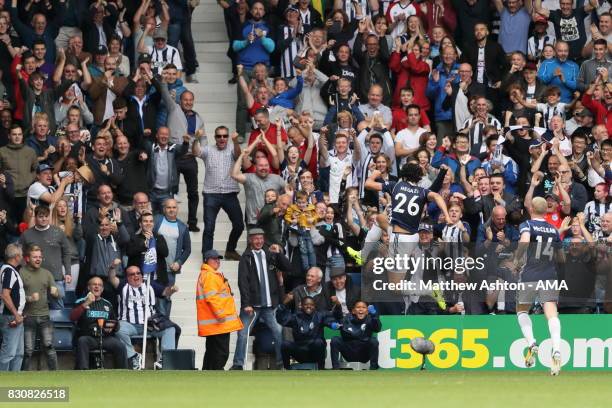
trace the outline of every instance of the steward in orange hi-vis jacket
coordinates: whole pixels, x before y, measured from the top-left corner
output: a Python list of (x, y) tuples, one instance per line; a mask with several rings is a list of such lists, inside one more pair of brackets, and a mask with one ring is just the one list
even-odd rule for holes
[(198, 335), (207, 338), (203, 370), (222, 370), (229, 355), (229, 333), (244, 328), (238, 316), (233, 296), (229, 284), (219, 269), (221, 256), (214, 250), (208, 250), (204, 255), (205, 263), (202, 265), (196, 288), (196, 298)]

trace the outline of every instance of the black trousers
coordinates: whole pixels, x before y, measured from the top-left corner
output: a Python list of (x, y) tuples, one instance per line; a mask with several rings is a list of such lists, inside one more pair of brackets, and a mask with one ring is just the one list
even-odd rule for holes
[(186, 16), (185, 25), (181, 30), (180, 39), (183, 48), (184, 70), (186, 75), (192, 75), (195, 73), (198, 63), (194, 43), (191, 26), (193, 9), (190, 7), (189, 12)]
[(183, 175), (187, 189), (188, 205), (188, 218), (187, 222), (189, 226), (197, 224), (197, 212), (199, 204), (198, 185), (198, 166), (195, 157), (188, 157), (186, 158), (181, 158), (177, 160), (177, 169), (178, 173)]
[(205, 353), (203, 360), (202, 370), (223, 370), (229, 357), (229, 353), (230, 333), (226, 333), (224, 334), (206, 336)]
[(24, 218), (24, 213), (27, 207), (27, 197), (13, 197), (13, 203), (12, 208), (8, 210), (9, 215), (12, 219), (17, 226)]
[[(103, 349), (112, 353), (114, 362), (114, 368), (119, 369), (127, 368), (127, 353), (125, 345), (117, 338), (113, 336), (107, 336), (102, 339), (102, 343)], [(90, 350), (99, 350), (99, 339), (91, 336), (82, 336), (78, 338), (77, 345), (77, 368), (83, 370), (89, 369), (89, 354)]]
[(346, 361), (351, 362), (357, 361), (364, 363), (370, 361), (370, 369), (377, 369), (378, 367), (379, 344), (377, 338), (371, 337), (368, 341), (350, 340), (345, 340), (341, 337), (333, 337), (330, 344), (331, 352), (332, 367), (335, 369), (339, 368), (339, 356), (341, 353)]
[(284, 369), (290, 369), (290, 360), (292, 357), (300, 363), (317, 363), (319, 368), (324, 370), (326, 353), (326, 342), (322, 339), (316, 339), (305, 343), (301, 343), (289, 341), (282, 341), (281, 350)]

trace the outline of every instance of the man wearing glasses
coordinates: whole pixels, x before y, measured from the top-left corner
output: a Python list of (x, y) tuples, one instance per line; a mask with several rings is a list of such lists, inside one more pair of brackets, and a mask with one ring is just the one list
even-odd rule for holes
[(241, 154), (241, 149), (237, 140), (238, 134), (233, 132), (230, 143), (228, 127), (220, 126), (215, 129), (215, 145), (209, 145), (204, 135), (194, 141), (192, 150), (194, 155), (201, 158), (205, 165), (205, 174), (203, 191), (204, 203), (204, 226), (202, 254), (212, 249), (217, 215), (221, 208), (226, 212), (232, 224), (232, 228), (226, 248), (225, 255), (225, 260), (239, 260), (241, 255), (236, 252), (236, 245), (244, 229), (243, 215), (238, 198), (238, 194), (240, 190), (239, 184), (230, 176), (232, 168), (236, 160)]
[[(130, 337), (143, 334), (145, 314), (145, 297), (148, 296), (148, 317), (152, 316), (155, 312), (155, 305), (156, 297), (153, 288), (146, 285), (139, 267), (135, 266), (129, 266), (126, 271), (126, 281), (121, 282), (112, 270), (109, 275), (109, 281), (118, 292), (119, 303), (118, 308), (118, 316), (120, 323), (116, 336), (125, 344), (127, 351), (127, 357), (132, 363), (132, 368), (136, 370), (140, 369), (140, 363), (142, 356), (134, 350), (131, 342)], [(168, 327), (162, 330), (156, 331), (149, 327), (148, 333), (157, 338), (161, 338), (161, 351), (168, 350), (172, 350), (176, 348), (175, 327)]]

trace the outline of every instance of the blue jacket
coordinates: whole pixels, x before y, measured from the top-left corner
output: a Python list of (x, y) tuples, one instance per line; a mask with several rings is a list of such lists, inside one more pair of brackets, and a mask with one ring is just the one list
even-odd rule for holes
[(315, 311), (312, 315), (308, 315), (302, 312), (293, 313), (286, 305), (280, 304), (276, 311), (276, 321), (282, 326), (287, 327), (292, 329), (294, 341), (299, 343), (303, 343), (318, 339), (323, 339), (324, 329), (325, 326), (330, 326), (335, 320), (331, 312), (319, 312)]
[(302, 91), (303, 85), (303, 78), (301, 75), (297, 77), (297, 83), (294, 88), (290, 88), (271, 99), (269, 103), (272, 107), (278, 105), (290, 109), (294, 109), (295, 107), (294, 99), (298, 97)]
[(432, 79), (431, 74), (430, 76), (426, 92), (428, 98), (432, 101), (434, 101), (434, 113), (436, 121), (448, 121), (453, 119), (452, 114), (452, 109), (444, 110), (442, 106), (447, 95), (444, 89), (447, 81), (451, 76), (455, 76), (452, 82), (454, 84), (458, 84), (460, 79), (458, 73), (459, 63), (455, 62), (450, 72), (446, 71), (442, 62), (435, 68), (440, 72), (440, 78), (437, 82)]
[[(177, 219), (176, 223), (177, 222), (179, 233), (176, 250), (176, 254), (173, 261), (178, 263), (182, 266), (186, 261), (189, 257), (191, 253), (191, 244), (190, 235), (186, 224), (181, 221)], [(161, 214), (155, 215), (154, 224), (154, 233), (158, 234), (161, 224), (165, 217)]]
[[(573, 97), (573, 93), (577, 88), (577, 81), (579, 74), (579, 67), (575, 62), (567, 60), (561, 63), (557, 58), (544, 61), (539, 68), (537, 76), (543, 83), (549, 86), (558, 86), (561, 91), (561, 102), (570, 103)], [(560, 77), (553, 75), (559, 66), (562, 70), (565, 82), (561, 82)]]
[[(442, 164), (446, 164), (453, 172), (457, 181), (459, 178), (459, 174), (460, 166), (459, 162), (455, 153), (447, 154), (445, 150), (441, 147), (436, 150), (436, 151), (432, 159), (431, 164), (434, 167), (439, 169)], [(481, 163), (479, 159), (472, 155), (466, 165), (467, 176), (473, 175), (474, 171), (479, 167), (481, 167)]]
[(249, 21), (245, 23), (242, 32), (243, 40), (234, 40), (232, 44), (233, 50), (239, 54), (239, 63), (243, 65), (248, 70), (252, 70), (252, 69), (256, 63), (263, 63), (267, 66), (269, 66), (270, 60), (270, 54), (274, 51), (275, 47), (274, 41), (266, 36), (262, 37), (263, 38), (256, 37), (253, 43), (249, 43), (248, 38), (249, 34), (256, 29), (260, 29), (270, 33), (270, 29), (264, 21), (257, 22)]

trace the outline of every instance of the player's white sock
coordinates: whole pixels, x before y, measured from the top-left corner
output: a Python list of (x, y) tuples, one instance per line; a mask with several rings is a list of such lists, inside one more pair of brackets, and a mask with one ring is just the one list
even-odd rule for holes
[(527, 341), (529, 347), (536, 342), (533, 334), (532, 323), (528, 313), (524, 312), (520, 312), (517, 314), (518, 322), (524, 337)]
[(558, 317), (554, 317), (549, 319), (548, 320), (548, 325), (551, 338), (553, 347), (553, 352), (560, 351), (561, 331), (561, 326), (560, 321)]

